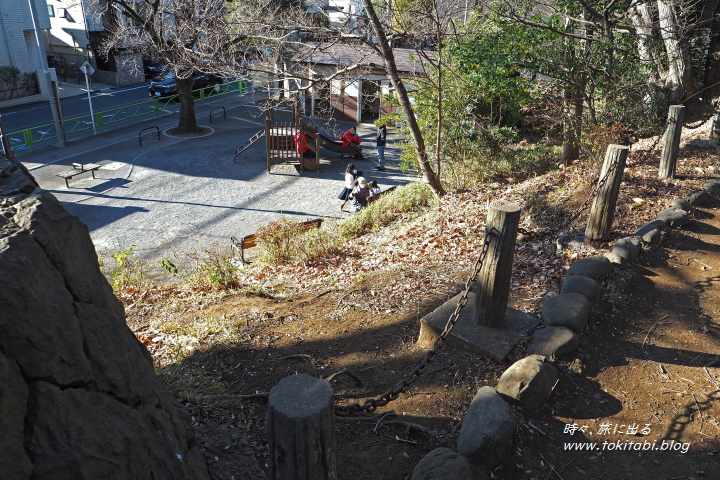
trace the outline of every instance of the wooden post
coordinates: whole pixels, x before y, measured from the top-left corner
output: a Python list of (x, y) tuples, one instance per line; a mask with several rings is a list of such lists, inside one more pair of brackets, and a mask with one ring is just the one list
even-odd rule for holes
[(328, 381), (302, 374), (285, 377), (270, 392), (268, 401), (267, 420), (267, 433), (269, 450), (268, 469), (268, 479), (273, 480), (337, 480), (335, 453), (333, 389)]
[(710, 133), (709, 140), (710, 145), (714, 147), (720, 146), (720, 109), (716, 114), (712, 121)]
[(475, 320), (477, 324), (492, 327), (498, 327), (503, 326), (509, 293), (515, 245), (521, 210), (517, 204), (505, 201), (496, 201), (490, 204), (485, 230), (486, 237), (489, 241), (487, 254), (476, 281), (477, 285), (475, 299)]
[(683, 122), (684, 116), (685, 106), (679, 105), (670, 106), (668, 117), (668, 126), (663, 137), (663, 148), (660, 159), (659, 178), (663, 179), (674, 178)]
[[(591, 209), (587, 228), (585, 234), (586, 240), (593, 241), (606, 239), (611, 232), (616, 204), (627, 156), (629, 152), (629, 147), (622, 145), (609, 145), (606, 154), (600, 175), (599, 183), (607, 177), (594, 200)], [(614, 169), (609, 173), (609, 169), (614, 165)]]

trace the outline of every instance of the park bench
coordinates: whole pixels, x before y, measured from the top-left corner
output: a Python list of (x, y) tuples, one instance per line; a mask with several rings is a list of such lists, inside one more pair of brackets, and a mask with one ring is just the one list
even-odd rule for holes
[[(254, 233), (240, 238), (239, 240), (234, 236), (230, 236), (231, 242), (231, 250), (233, 257), (236, 250), (239, 252), (241, 260), (243, 264), (249, 264), (250, 262), (245, 260), (244, 254), (245, 250), (256, 246), (256, 234)], [(303, 221), (300, 225), (302, 231), (305, 231), (320, 227), (324, 219), (312, 219), (314, 220)]]
[(394, 185), (385, 190), (384, 190), (379, 193), (368, 198), (366, 204), (368, 205), (375, 201), (381, 196), (396, 189), (397, 185)]
[(64, 178), (66, 185), (69, 189), (69, 184), (68, 180), (73, 177), (87, 172), (91, 172), (94, 179), (95, 177), (95, 173), (101, 166), (97, 164), (82, 164), (72, 163), (73, 168), (56, 174), (54, 175), (59, 177)]

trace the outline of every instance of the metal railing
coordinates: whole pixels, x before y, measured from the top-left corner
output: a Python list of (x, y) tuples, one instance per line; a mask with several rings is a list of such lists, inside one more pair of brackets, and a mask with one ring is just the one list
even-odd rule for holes
[[(168, 111), (179, 110), (180, 104), (175, 94), (167, 97), (155, 98), (106, 110), (95, 112), (95, 121), (99, 132), (103, 132), (105, 125), (126, 121), (130, 119), (154, 114), (158, 118), (162, 112)], [(57, 132), (53, 122), (8, 133), (11, 149), (16, 150), (33, 149), (35, 144), (50, 141), (57, 138)], [(218, 97), (234, 93), (242, 94), (250, 88), (246, 82), (240, 80), (199, 89), (193, 91), (195, 102), (199, 102), (204, 106), (207, 99)], [(70, 135), (92, 129), (92, 122), (89, 114), (64, 119), (66, 137)]]

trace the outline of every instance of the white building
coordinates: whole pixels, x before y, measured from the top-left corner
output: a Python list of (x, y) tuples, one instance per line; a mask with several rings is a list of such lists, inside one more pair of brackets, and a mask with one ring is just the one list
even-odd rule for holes
[(362, 0), (310, 0), (305, 2), (308, 7), (307, 13), (312, 14), (319, 14), (327, 16), (332, 27), (340, 29), (351, 30), (355, 28), (357, 24), (357, 18), (364, 13), (364, 9)]
[[(4, 75), (0, 75), (3, 79), (0, 83), (0, 103), (4, 106), (26, 103), (43, 98), (48, 99), (48, 87), (45, 83), (45, 77), (36, 41), (36, 37), (28, 0), (0, 0), (0, 66)], [(32, 0), (35, 5), (41, 29), (50, 29), (50, 21), (46, 0)], [(20, 75), (14, 76), (12, 67), (16, 68)]]
[(73, 73), (72, 67), (81, 65), (88, 59), (94, 67), (98, 67), (92, 53), (90, 31), (103, 31), (102, 24), (95, 24), (86, 11), (85, 1), (75, 0), (45, 0), (47, 4), (47, 9), (50, 20), (51, 28), (45, 32), (46, 47), (49, 65), (58, 69), (58, 76), (61, 81), (68, 75)]

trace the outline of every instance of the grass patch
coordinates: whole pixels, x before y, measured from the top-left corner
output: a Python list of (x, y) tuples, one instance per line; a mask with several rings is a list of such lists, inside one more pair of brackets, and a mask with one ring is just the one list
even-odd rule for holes
[(272, 264), (307, 261), (321, 255), (331, 254), (338, 251), (342, 244), (353, 238), (383, 227), (405, 214), (417, 215), (433, 206), (438, 201), (426, 184), (419, 182), (414, 182), (397, 188), (393, 191), (383, 195), (376, 201), (349, 217), (337, 222), (325, 222), (320, 229), (304, 230), (300, 222), (284, 217), (276, 221), (268, 223), (256, 232), (259, 251), (259, 261), (266, 264)]

